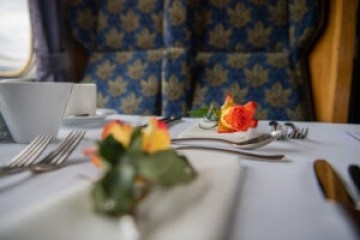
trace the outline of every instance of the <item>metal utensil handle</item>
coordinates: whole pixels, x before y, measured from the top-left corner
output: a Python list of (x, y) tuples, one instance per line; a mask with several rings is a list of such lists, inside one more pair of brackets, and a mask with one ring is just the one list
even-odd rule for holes
[(269, 155), (265, 155), (252, 152), (243, 151), (243, 150), (224, 148), (218, 147), (214, 147), (199, 145), (176, 145), (178, 146), (173, 146), (173, 149), (177, 150), (186, 149), (200, 149), (205, 150), (220, 151), (232, 153), (240, 154), (242, 155), (256, 158), (260, 160), (275, 161), (281, 161), (285, 159), (285, 155), (279, 154)]

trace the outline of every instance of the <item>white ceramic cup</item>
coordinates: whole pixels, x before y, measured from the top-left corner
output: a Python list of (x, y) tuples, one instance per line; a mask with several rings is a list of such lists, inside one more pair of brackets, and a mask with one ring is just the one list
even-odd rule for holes
[(47, 134), (56, 137), (58, 133), (60, 126), (73, 85), (73, 83), (38, 82), (22, 81), (17, 80), (13, 81), (0, 81), (0, 112), (2, 115), (14, 141), (18, 143), (30, 143), (34, 138), (40, 134)]
[(96, 113), (96, 84), (93, 84), (81, 83), (79, 84), (74, 84), (69, 100), (67, 104), (66, 110), (64, 115), (67, 116), (78, 116), (85, 115), (94, 116)]

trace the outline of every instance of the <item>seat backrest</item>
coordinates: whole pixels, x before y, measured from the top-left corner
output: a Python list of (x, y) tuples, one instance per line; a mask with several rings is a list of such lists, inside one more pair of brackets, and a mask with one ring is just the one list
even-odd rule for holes
[(259, 119), (294, 120), (312, 120), (312, 112), (311, 88), (306, 67), (307, 55), (309, 48), (314, 41), (321, 24), (320, 17), (322, 1), (310, 0), (200, 0), (196, 10), (198, 18), (197, 37), (198, 42), (195, 71), (196, 86), (193, 107), (197, 108), (204, 104), (216, 103), (220, 105), (224, 100), (226, 94), (234, 94), (237, 102), (242, 103), (249, 101), (255, 101), (260, 105), (257, 114)]
[(70, 8), (70, 21), (73, 34), (87, 49), (90, 54), (90, 59), (84, 74), (83, 81), (96, 83), (98, 88), (98, 106), (116, 109), (121, 113), (132, 114), (149, 114), (181, 116), (186, 114), (189, 103), (190, 81), (187, 61), (189, 57), (185, 48), (185, 41), (186, 7), (179, 2), (160, 0), (81, 0), (73, 2)]
[(257, 113), (259, 119), (290, 120), (312, 120), (312, 107), (311, 88), (307, 71), (307, 54), (320, 28), (321, 8), (323, 0), (76, 0), (70, 9), (70, 20), (74, 36), (89, 50), (90, 58), (83, 81), (96, 83), (98, 87), (98, 102), (100, 107), (109, 107), (128, 114), (156, 114), (181, 116), (187, 114), (189, 110), (213, 103), (221, 105), (227, 94), (233, 94), (236, 101), (241, 104), (251, 100), (260, 104)]

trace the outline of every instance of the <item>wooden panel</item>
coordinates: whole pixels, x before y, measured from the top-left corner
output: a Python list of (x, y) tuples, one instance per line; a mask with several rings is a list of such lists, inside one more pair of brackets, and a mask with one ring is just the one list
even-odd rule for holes
[(359, 0), (330, 0), (329, 14), (328, 19), (328, 25), (323, 35), (314, 49), (310, 56), (310, 70), (312, 81), (315, 111), (316, 120), (326, 122), (347, 122), (348, 116), (353, 63), (355, 48), (356, 18), (356, 13)]
[[(74, 82), (80, 82), (82, 79), (89, 59), (89, 55), (85, 48), (77, 41), (71, 32), (70, 23), (68, 22), (68, 18), (65, 18), (64, 21), (66, 41), (67, 45), (68, 63), (67, 69), (69, 74), (69, 81)], [(76, 0), (65, 0), (64, 4), (64, 8), (65, 16), (69, 16), (69, 8), (70, 4)]]

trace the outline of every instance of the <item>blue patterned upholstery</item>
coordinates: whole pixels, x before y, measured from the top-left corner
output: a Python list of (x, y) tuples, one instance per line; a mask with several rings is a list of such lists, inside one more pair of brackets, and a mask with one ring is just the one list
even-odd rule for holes
[(197, 9), (199, 15), (197, 38), (198, 38), (195, 76), (196, 82), (195, 97), (193, 107), (197, 108), (204, 104), (216, 103), (221, 106), (226, 94), (233, 93), (237, 102), (242, 103), (249, 101), (255, 101), (259, 103), (259, 108), (256, 115), (260, 119), (295, 120), (310, 120), (312, 114), (310, 89), (301, 69), (305, 55), (301, 55), (304, 46), (310, 39), (318, 23), (319, 6), (318, 1), (308, 0), (221, 0), (210, 0), (208, 1), (201, 1)]
[[(166, 3), (162, 0), (116, 0), (104, 1), (84, 0), (75, 2), (70, 11), (71, 25), (75, 36), (88, 50), (90, 54), (90, 60), (85, 73), (83, 81), (96, 83), (98, 88), (98, 106), (116, 109), (121, 113), (150, 115), (151, 114), (181, 116), (187, 113), (190, 102), (190, 77), (188, 68), (190, 56), (184, 46), (189, 45), (184, 42), (179, 45), (179, 41), (185, 38), (186, 25), (185, 20), (186, 9), (181, 5), (172, 5), (168, 2), (169, 11), (164, 15), (163, 8)], [(166, 28), (170, 34), (163, 32), (164, 26), (171, 26), (175, 24), (173, 29)]]
[(310, 120), (312, 113), (310, 88), (303, 70), (305, 48), (311, 39), (319, 22), (319, 1), (311, 0), (76, 0), (70, 8), (70, 20), (74, 36), (89, 50), (90, 58), (83, 81), (96, 83), (98, 87), (98, 106), (113, 108), (121, 113), (134, 114), (149, 114), (185, 116), (191, 108), (196, 108), (213, 103), (221, 105), (227, 93), (233, 93), (237, 103), (244, 103), (251, 100), (259, 103), (258, 119), (295, 120)]

